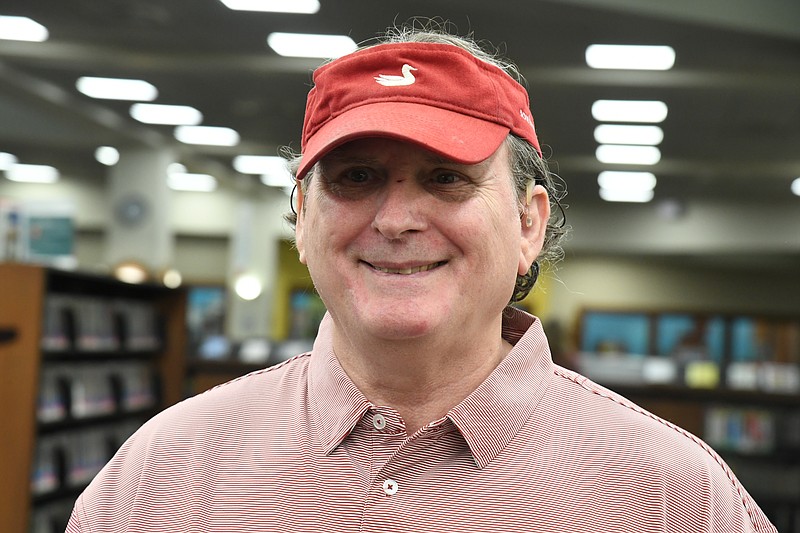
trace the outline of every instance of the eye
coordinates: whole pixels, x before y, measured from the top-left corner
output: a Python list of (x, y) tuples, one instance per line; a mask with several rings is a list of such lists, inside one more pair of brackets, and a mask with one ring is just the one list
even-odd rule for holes
[(458, 183), (462, 181), (462, 177), (455, 173), (451, 172), (442, 172), (434, 176), (434, 182), (438, 185), (449, 185)]
[(438, 168), (429, 174), (428, 180), (425, 187), (433, 194), (445, 201), (464, 201), (473, 195), (477, 189), (477, 182), (474, 176), (464, 172), (450, 168)]
[(371, 173), (368, 169), (364, 168), (355, 168), (345, 171), (342, 175), (342, 179), (354, 184), (366, 183), (373, 177), (373, 173)]
[(369, 166), (360, 166), (338, 165), (328, 165), (323, 167), (324, 182), (328, 191), (334, 195), (344, 199), (355, 199), (362, 198), (372, 193), (380, 187), (383, 180), (376, 170)]

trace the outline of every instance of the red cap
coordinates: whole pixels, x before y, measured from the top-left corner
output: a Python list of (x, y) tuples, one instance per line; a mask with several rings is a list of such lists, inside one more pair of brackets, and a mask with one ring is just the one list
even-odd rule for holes
[(473, 164), (483, 161), (493, 154), (510, 132), (525, 139), (541, 153), (533, 122), (526, 90), (502, 69), (475, 57), (469, 52), (455, 45), (432, 43), (389, 43), (361, 50), (338, 59), (317, 69), (314, 74), (314, 85), (308, 96), (301, 145), (302, 157), (297, 176), (301, 180), (318, 160), (337, 146), (358, 138), (369, 137), (386, 137), (411, 142), (455, 162)]

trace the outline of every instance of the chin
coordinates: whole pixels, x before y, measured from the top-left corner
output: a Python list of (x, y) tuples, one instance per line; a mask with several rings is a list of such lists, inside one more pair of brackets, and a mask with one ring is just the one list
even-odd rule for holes
[(364, 320), (365, 325), (369, 324), (366, 329), (373, 332), (375, 336), (390, 340), (398, 340), (419, 338), (435, 332), (442, 322), (443, 314), (423, 316), (418, 307), (407, 312), (398, 312), (397, 308), (372, 315)]

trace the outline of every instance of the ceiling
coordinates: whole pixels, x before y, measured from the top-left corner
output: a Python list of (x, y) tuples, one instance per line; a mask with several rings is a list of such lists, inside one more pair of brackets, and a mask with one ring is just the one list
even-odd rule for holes
[[(273, 31), (349, 34), (357, 43), (371, 38), (389, 26), (417, 16), (446, 18), (461, 33), (467, 32), (498, 45), (518, 64), (528, 83), (537, 130), (556, 171), (568, 182), (570, 204), (598, 204), (597, 172), (615, 167), (596, 162), (590, 106), (597, 99), (661, 99), (669, 105), (661, 162), (651, 169), (658, 176), (656, 199), (687, 199), (703, 197), (771, 203), (798, 201), (790, 192), (791, 181), (800, 175), (800, 2), (794, 0), (512, 0), (500, 3), (471, 0), (321, 0), (322, 8), (316, 15), (233, 12), (215, 0), (3, 0), (0, 14), (28, 16), (48, 27), (51, 38), (42, 44), (0, 40), (0, 151), (12, 152), (23, 162), (55, 165), (64, 173), (96, 180), (106, 170), (92, 158), (96, 146), (176, 146), (186, 166), (215, 168), (221, 180), (234, 179), (230, 158), (239, 153), (274, 155), (282, 144), (298, 148), (305, 97), (311, 82), (310, 72), (320, 61), (277, 57), (266, 45), (266, 36)], [(193, 105), (205, 115), (204, 124), (233, 127), (242, 135), (242, 143), (233, 149), (178, 145), (167, 126), (145, 126), (127, 116), (129, 103), (92, 100), (76, 91), (75, 80), (84, 75), (142, 78), (159, 88), (157, 103)], [(591, 43), (667, 44), (677, 50), (676, 66), (669, 72), (596, 71), (585, 66), (584, 50)]]

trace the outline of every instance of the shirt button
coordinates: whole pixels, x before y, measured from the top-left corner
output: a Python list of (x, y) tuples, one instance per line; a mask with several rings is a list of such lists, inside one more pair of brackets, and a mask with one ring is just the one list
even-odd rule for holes
[(375, 414), (372, 420), (373, 422), (373, 426), (378, 430), (383, 430), (386, 426), (386, 420), (384, 416), (378, 413), (379, 414)]
[(399, 487), (397, 482), (391, 479), (386, 479), (383, 483), (383, 489), (386, 495), (391, 496), (397, 493)]

